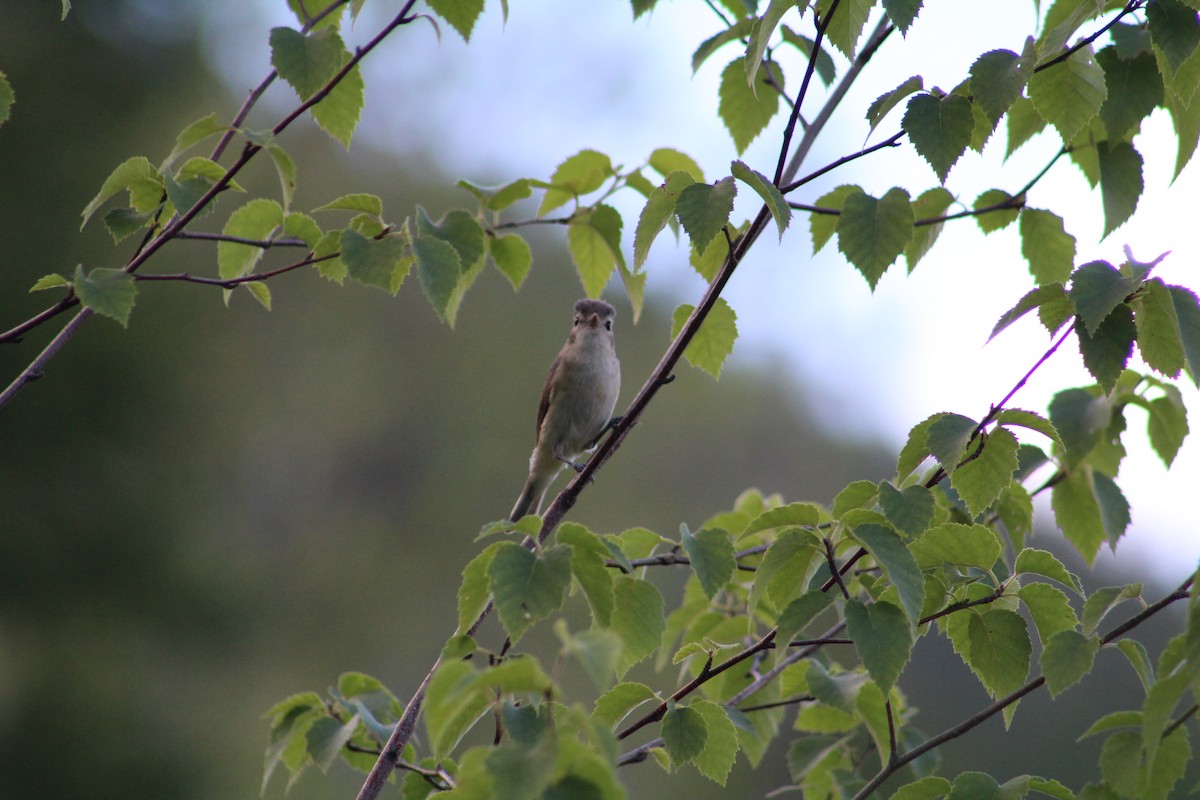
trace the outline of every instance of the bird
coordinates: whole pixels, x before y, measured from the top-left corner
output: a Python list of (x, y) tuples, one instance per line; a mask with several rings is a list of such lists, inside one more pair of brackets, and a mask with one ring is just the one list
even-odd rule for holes
[(613, 327), (617, 310), (609, 303), (594, 299), (582, 299), (574, 304), (572, 324), (566, 342), (551, 364), (538, 406), (535, 445), (530, 458), (528, 477), (508, 519), (515, 522), (528, 514), (539, 514), (546, 490), (565, 465), (581, 472), (585, 464), (574, 461), (579, 455), (595, 446), (599, 439), (619, 418), (612, 417), (620, 388), (620, 367), (615, 348)]

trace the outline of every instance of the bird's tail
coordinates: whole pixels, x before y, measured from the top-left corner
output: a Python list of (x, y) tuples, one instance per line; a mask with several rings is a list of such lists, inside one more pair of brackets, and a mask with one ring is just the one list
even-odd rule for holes
[(530, 475), (526, 482), (522, 491), (508, 517), (509, 521), (516, 521), (529, 514), (535, 514), (539, 512), (545, 491), (548, 485), (548, 481), (538, 481), (534, 475)]

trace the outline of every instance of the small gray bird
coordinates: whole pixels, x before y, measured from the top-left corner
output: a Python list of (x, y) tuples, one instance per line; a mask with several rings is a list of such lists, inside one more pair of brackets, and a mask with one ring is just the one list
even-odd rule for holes
[(542, 391), (538, 410), (536, 442), (530, 459), (529, 476), (509, 516), (513, 522), (528, 514), (539, 512), (546, 490), (565, 464), (580, 471), (584, 466), (574, 461), (581, 453), (593, 447), (610, 424), (620, 387), (620, 365), (615, 351), (613, 329), (616, 310), (609, 304), (600, 300), (582, 299), (575, 304), (572, 326), (565, 344), (552, 363)]

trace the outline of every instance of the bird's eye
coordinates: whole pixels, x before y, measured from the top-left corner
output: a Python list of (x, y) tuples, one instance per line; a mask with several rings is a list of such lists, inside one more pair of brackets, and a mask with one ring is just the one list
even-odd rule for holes
[(612, 320), (606, 320), (605, 323), (605, 329), (611, 331), (612, 329)]
[(573, 321), (573, 327), (579, 325), (581, 321), (580, 317), (576, 317)]

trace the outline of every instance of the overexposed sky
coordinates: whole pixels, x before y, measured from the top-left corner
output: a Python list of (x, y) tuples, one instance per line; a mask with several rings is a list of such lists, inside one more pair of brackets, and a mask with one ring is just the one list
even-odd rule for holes
[[(446, 174), (492, 185), (523, 176), (548, 178), (560, 161), (588, 146), (627, 166), (641, 164), (656, 146), (673, 146), (695, 157), (711, 180), (729, 173), (729, 161), (739, 157), (765, 174), (774, 171), (783, 114), (740, 157), (716, 115), (718, 75), (738, 51), (730, 44), (692, 75), (690, 54), (721, 25), (700, 0), (662, 0), (653, 13), (632, 23), (629, 2), (512, 0), (507, 23), (492, 0), (468, 44), (443, 23), (440, 40), (424, 21), (399, 31), (366, 61), (367, 106), (358, 139), (394, 149), (399, 160), (416, 153), (436, 157)], [(1047, 349), (1051, 340), (1031, 316), (984, 346), (995, 320), (1034, 285), (1026, 270), (1015, 225), (986, 237), (970, 219), (947, 224), (937, 245), (909, 277), (902, 261), (890, 269), (873, 292), (831, 244), (814, 258), (805, 215), (797, 214), (781, 245), (765, 234), (729, 285), (726, 296), (738, 315), (741, 334), (732, 359), (789, 364), (792, 382), (807, 385), (829, 425), (900, 448), (911, 425), (940, 410), (981, 418)], [(1097, 258), (1120, 264), (1126, 244), (1141, 261), (1172, 251), (1154, 272), (1166, 281), (1200, 289), (1200, 247), (1193, 229), (1200, 204), (1200, 167), (1193, 162), (1172, 185), (1175, 145), (1169, 116), (1159, 109), (1146, 121), (1135, 144), (1145, 160), (1145, 191), (1133, 220), (1102, 241), (1101, 199), (1065, 157), (1028, 195), (1029, 206), (1054, 209), (1077, 240), (1077, 265)], [(974, 58), (990, 48), (1021, 49), (1035, 16), (1029, 0), (928, 2), (905, 39), (893, 34), (846, 98), (801, 174), (898, 132), (903, 105), (883, 121), (870, 139), (863, 112), (870, 101), (914, 74), (948, 91), (964, 79)], [(1145, 414), (1130, 408), (1125, 442), (1129, 452), (1119, 482), (1131, 503), (1134, 523), (1121, 547), (1152, 562), (1166, 580), (1178, 580), (1200, 560), (1200, 525), (1191, 520), (1188, 499), (1200, 482), (1200, 442), (1191, 436), (1168, 472), (1144, 441)], [(257, 83), (269, 67), (266, 37), (270, 25), (293, 24), (280, 3), (263, 1), (255, 24), (244, 14), (210, 13), (205, 25), (215, 60), (237, 94)], [(1042, 168), (1061, 146), (1054, 132), (1042, 133), (1005, 164), (1003, 125), (981, 156), (968, 150), (950, 175), (946, 188), (969, 205), (986, 188), (1019, 189)], [(856, 161), (788, 199), (810, 203), (836, 184), (856, 183), (876, 195), (897, 184), (916, 194), (937, 184), (932, 170), (907, 145)], [(664, 232), (650, 253), (648, 293), (680, 302), (695, 302), (704, 285), (686, 265), (686, 253)], [(1043, 413), (1057, 390), (1091, 383), (1071, 339), (1011, 403)], [(370, 3), (348, 40), (363, 40), (399, 3)], [(625, 244), (630, 253), (640, 199), (631, 194), (615, 203), (626, 218)], [(759, 201), (742, 186), (735, 220), (754, 214)], [(1196, 388), (1182, 383), (1194, 429), (1200, 425)], [(791, 95), (803, 77), (800, 61), (783, 62)], [(791, 13), (783, 21), (811, 36), (811, 19)], [(814, 90), (803, 110), (815, 115), (823, 92)], [(1050, 521), (1048, 504), (1041, 505), (1038, 518)], [(280, 88), (279, 103), (291, 103), (291, 95)]]

